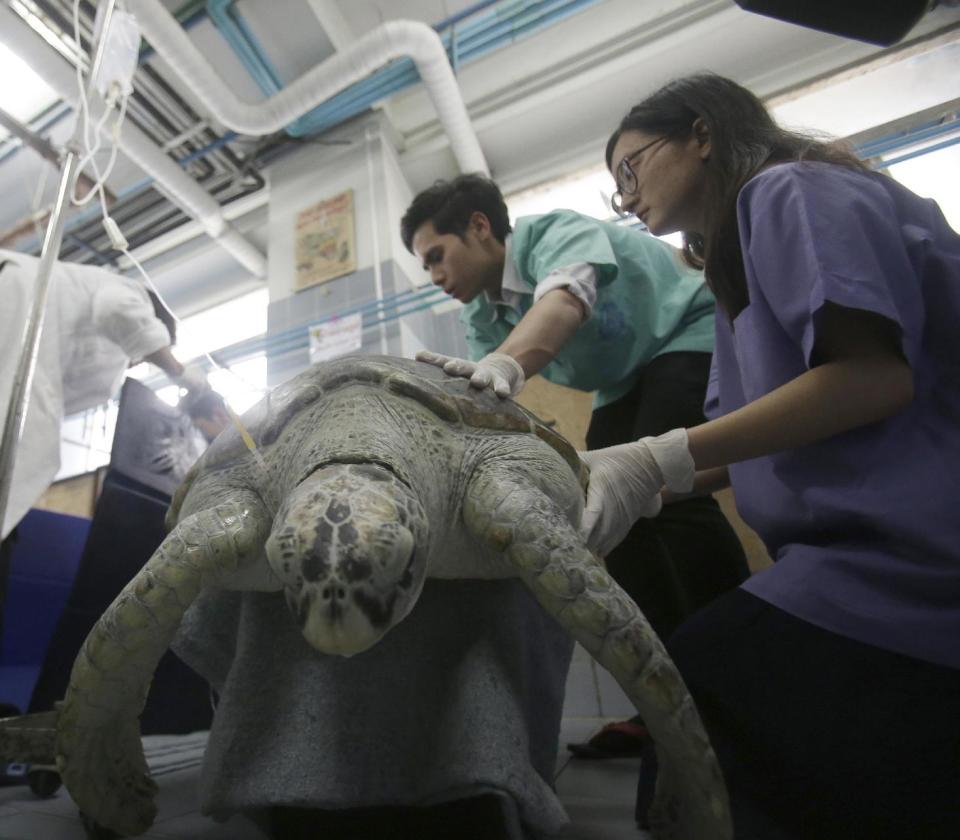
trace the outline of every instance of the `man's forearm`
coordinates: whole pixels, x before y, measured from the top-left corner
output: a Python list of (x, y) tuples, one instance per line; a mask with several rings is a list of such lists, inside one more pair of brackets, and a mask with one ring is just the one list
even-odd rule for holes
[(169, 347), (165, 347), (144, 357), (144, 360), (153, 363), (162, 370), (172, 379), (181, 376), (184, 370), (183, 366), (176, 358)]
[(496, 351), (511, 356), (521, 365), (528, 379), (537, 373), (553, 359), (564, 345), (576, 332), (584, 318), (583, 304), (573, 294), (561, 288), (547, 293), (530, 309)]

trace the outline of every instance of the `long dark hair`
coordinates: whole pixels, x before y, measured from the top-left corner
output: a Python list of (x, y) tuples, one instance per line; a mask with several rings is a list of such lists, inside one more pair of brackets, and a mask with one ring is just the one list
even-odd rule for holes
[(694, 120), (701, 119), (709, 132), (710, 156), (706, 162), (705, 229), (701, 235), (684, 232), (684, 257), (693, 265), (705, 268), (707, 281), (721, 306), (731, 320), (748, 305), (749, 299), (736, 215), (736, 201), (741, 188), (764, 167), (773, 163), (804, 160), (828, 162), (854, 168), (867, 168), (848, 148), (836, 142), (785, 130), (776, 124), (761, 101), (752, 93), (729, 79), (711, 73), (702, 73), (674, 80), (631, 109), (608, 141), (606, 155), (608, 170), (613, 168), (612, 154), (621, 134), (631, 130), (664, 136), (671, 140), (685, 140), (692, 134)]

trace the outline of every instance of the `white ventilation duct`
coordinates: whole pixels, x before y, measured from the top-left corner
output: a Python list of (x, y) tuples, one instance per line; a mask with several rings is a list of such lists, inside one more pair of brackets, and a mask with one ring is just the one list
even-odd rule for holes
[(489, 173), (489, 169), (469, 119), (457, 82), (438, 34), (426, 24), (412, 21), (393, 21), (385, 23), (319, 64), (263, 103), (251, 104), (240, 101), (190, 40), (183, 28), (158, 0), (127, 0), (127, 8), (135, 14), (145, 37), (209, 111), (223, 124), (240, 133), (258, 136), (278, 131), (318, 105), (397, 58), (410, 57), (414, 62), (450, 141), (452, 150), (462, 172)]
[[(155, 180), (157, 187), (174, 203), (199, 222), (210, 236), (256, 277), (266, 277), (267, 265), (265, 256), (226, 221), (216, 200), (203, 189), (148, 137), (128, 120), (124, 122), (118, 146), (129, 159)], [(76, 108), (79, 97), (75, 68), (57, 54), (47, 42), (4, 3), (0, 3), (0, 39), (13, 52), (26, 62), (68, 103)], [(102, 112), (102, 104), (90, 101), (91, 117), (95, 120)], [(109, 140), (109, 128), (105, 127), (104, 131)]]

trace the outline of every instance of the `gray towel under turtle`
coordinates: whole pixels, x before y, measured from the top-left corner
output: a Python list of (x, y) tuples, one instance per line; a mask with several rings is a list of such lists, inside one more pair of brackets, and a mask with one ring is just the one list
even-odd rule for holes
[(519, 580), (455, 581), (429, 579), (414, 611), (370, 650), (349, 659), (318, 654), (304, 641), (279, 594), (206, 591), (187, 613), (173, 649), (211, 682), (221, 695), (202, 768), (201, 799), (204, 813), (223, 814), (278, 805), (332, 809), (384, 805), (425, 805), (491, 791), (501, 793), (524, 827), (515, 836), (538, 837), (558, 833), (569, 821), (552, 788), (565, 680), (573, 645), (564, 630), (542, 610)]

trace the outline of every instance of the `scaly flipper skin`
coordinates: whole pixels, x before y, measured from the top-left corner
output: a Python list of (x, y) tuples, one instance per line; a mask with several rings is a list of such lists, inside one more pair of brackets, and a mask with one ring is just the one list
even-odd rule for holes
[(480, 466), (471, 481), (464, 503), (464, 522), (472, 533), (506, 554), (540, 603), (615, 677), (644, 718), (656, 742), (661, 770), (650, 825), (657, 840), (727, 840), (732, 837), (732, 825), (724, 782), (718, 764), (698, 714), (681, 677), (644, 615), (585, 547), (579, 535), (557, 503), (532, 484), (529, 475), (517, 475), (509, 461), (493, 461)]
[[(654, 733), (661, 758), (655, 832), (661, 840), (725, 840), (731, 836), (727, 802), (717, 764), (685, 687), (642, 615), (586, 550), (575, 529), (583, 508), (581, 465), (573, 447), (512, 401), (500, 399), (430, 365), (410, 360), (363, 356), (316, 365), (278, 387), (244, 415), (243, 422), (258, 446), (256, 463), (236, 429), (226, 429), (191, 470), (173, 502), (168, 522), (177, 527), (92, 631), (76, 663), (57, 731), (58, 766), (69, 791), (91, 821), (128, 836), (142, 833), (153, 821), (155, 787), (146, 775), (137, 722), (156, 665), (200, 589), (213, 586), (246, 591), (281, 591), (304, 637), (320, 654), (354, 655), (374, 644), (413, 609), (425, 577), (456, 579), (523, 578), (544, 606), (620, 681)], [(284, 726), (282, 706), (271, 725)]]
[(74, 802), (96, 823), (124, 835), (140, 835), (150, 826), (156, 814), (154, 782), (149, 778), (140, 740), (139, 719), (157, 663), (166, 650), (186, 611), (203, 587), (219, 585), (260, 558), (271, 520), (257, 496), (239, 491), (234, 500), (186, 517), (168, 536), (137, 576), (126, 586), (88, 636), (75, 663), (57, 727), (57, 767)]

